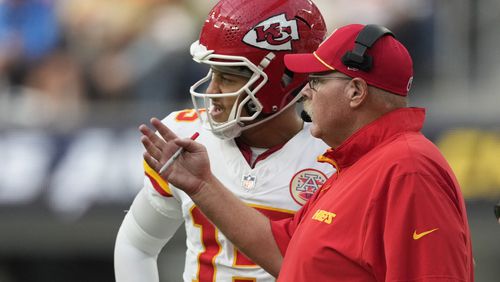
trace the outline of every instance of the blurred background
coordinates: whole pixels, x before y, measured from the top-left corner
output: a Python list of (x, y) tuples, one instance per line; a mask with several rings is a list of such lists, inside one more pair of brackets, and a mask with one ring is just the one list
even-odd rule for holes
[[(142, 184), (142, 151), (137, 127), (153, 116), (163, 117), (172, 111), (191, 107), (188, 87), (206, 72), (190, 59), (189, 46), (196, 38), (206, 15), (216, 1), (174, 0), (0, 0), (0, 282), (35, 281), (114, 281), (112, 258), (115, 236), (125, 213)], [(493, 207), (500, 198), (500, 95), (497, 85), (500, 80), (500, 2), (496, 0), (357, 0), (316, 0), (328, 24), (329, 32), (346, 23), (375, 23), (388, 26), (409, 49), (415, 63), (415, 75), (410, 104), (427, 108), (427, 119), (424, 133), (440, 147), (456, 172), (466, 198), (476, 264), (476, 281), (500, 281), (500, 226), (494, 218)], [(162, 253), (159, 260), (162, 281), (181, 281), (184, 256), (184, 231), (182, 227)]]

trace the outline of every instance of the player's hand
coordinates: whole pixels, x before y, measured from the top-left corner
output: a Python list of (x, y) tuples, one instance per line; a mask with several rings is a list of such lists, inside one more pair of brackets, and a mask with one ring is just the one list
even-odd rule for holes
[(142, 134), (141, 141), (145, 149), (144, 158), (148, 165), (158, 173), (162, 167), (181, 146), (185, 150), (164, 173), (160, 176), (164, 179), (178, 188), (184, 191), (190, 196), (196, 194), (206, 183), (212, 176), (207, 152), (204, 146), (188, 138), (181, 139), (167, 127), (158, 118), (152, 118), (150, 121), (152, 126), (158, 131), (159, 135), (155, 134), (154, 130), (143, 124), (138, 128)]

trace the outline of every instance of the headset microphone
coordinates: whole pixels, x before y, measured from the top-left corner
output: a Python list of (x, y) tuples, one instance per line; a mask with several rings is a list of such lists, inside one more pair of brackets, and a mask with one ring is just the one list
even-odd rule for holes
[(302, 110), (301, 115), (302, 120), (305, 122), (312, 122), (312, 120), (308, 113), (306, 111)]

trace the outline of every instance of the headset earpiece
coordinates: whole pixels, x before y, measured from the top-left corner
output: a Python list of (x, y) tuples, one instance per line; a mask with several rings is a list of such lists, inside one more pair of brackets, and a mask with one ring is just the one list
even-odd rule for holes
[(367, 71), (371, 69), (373, 62), (373, 58), (365, 53), (367, 49), (372, 47), (375, 42), (380, 38), (386, 35), (389, 35), (395, 37), (391, 31), (385, 27), (378, 25), (372, 25), (366, 25), (360, 32), (356, 38), (355, 43), (354, 49), (351, 51), (347, 51), (342, 58), (342, 63), (348, 67), (362, 70)]

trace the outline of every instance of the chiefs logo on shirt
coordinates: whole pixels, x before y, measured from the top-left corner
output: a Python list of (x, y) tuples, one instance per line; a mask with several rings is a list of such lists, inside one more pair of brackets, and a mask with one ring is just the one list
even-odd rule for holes
[(244, 36), (243, 41), (245, 43), (262, 49), (279, 51), (284, 50), (292, 50), (292, 40), (298, 40), (299, 37), (296, 19), (291, 20), (287, 20), (284, 13), (279, 15), (274, 16), (258, 24), (254, 27)]
[(326, 182), (327, 178), (325, 174), (318, 170), (309, 168), (310, 169), (305, 169), (298, 172), (293, 176), (290, 182), (290, 193), (292, 197), (298, 204), (303, 205), (306, 203), (309, 198), (311, 198), (315, 191), (316, 191)]

